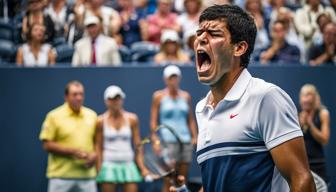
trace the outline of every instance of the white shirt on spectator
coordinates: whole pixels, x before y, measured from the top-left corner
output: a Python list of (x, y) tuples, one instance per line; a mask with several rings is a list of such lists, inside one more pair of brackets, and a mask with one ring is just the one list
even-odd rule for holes
[(311, 9), (310, 5), (304, 5), (303, 7), (297, 10), (294, 18), (294, 22), (299, 33), (299, 34), (303, 36), (305, 40), (305, 47), (306, 49), (310, 47), (312, 42), (312, 40), (314, 33), (318, 33), (319, 32), (317, 22), (316, 23), (317, 18), (321, 13), (325, 13), (329, 14), (333, 22), (336, 22), (336, 15), (334, 11), (331, 7), (319, 5), (318, 10), (317, 12), (312, 12)]
[(31, 50), (29, 45), (26, 43), (22, 45), (23, 59), (23, 65), (27, 67), (32, 67), (36, 66), (40, 67), (44, 67), (48, 66), (48, 59), (49, 51), (51, 48), (52, 47), (48, 44), (43, 44), (40, 49), (37, 58), (34, 56)]
[(55, 26), (54, 25), (55, 30), (59, 30), (65, 25), (66, 21), (66, 15), (67, 10), (65, 6), (63, 7), (59, 13), (56, 13), (53, 8), (52, 5), (49, 5), (45, 10), (45, 14), (49, 15), (53, 21)]

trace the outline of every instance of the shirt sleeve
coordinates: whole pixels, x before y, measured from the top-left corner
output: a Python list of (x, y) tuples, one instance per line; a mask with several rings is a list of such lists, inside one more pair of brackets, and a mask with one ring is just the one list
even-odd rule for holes
[(289, 140), (302, 136), (302, 132), (298, 120), (298, 116), (296, 108), (293, 102), (287, 93), (286, 93), (278, 87), (271, 87), (268, 91), (264, 96), (261, 102), (259, 112), (259, 124), (258, 126), (261, 136), (264, 141), (266, 146), (269, 150)]
[(44, 140), (54, 140), (56, 135), (56, 127), (53, 120), (52, 115), (48, 114), (45, 119), (42, 125), (42, 129), (40, 133), (39, 138), (41, 141)]

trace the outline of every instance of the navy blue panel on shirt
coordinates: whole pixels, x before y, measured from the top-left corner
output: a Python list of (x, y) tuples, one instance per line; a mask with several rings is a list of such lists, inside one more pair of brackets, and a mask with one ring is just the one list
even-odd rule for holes
[(271, 192), (272, 181), (274, 169), (274, 164), (271, 156), (269, 152), (265, 151), (266, 152), (253, 153), (249, 154), (237, 155), (220, 156), (208, 159), (200, 164), (202, 173), (202, 181), (205, 192), (245, 192), (249, 191), (258, 192)]

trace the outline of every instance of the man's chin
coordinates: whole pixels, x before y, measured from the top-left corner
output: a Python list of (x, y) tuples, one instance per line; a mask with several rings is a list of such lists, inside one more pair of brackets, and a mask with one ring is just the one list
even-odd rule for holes
[(210, 86), (216, 83), (217, 82), (213, 79), (211, 79), (204, 77), (198, 76), (198, 78), (199, 82), (205, 85)]

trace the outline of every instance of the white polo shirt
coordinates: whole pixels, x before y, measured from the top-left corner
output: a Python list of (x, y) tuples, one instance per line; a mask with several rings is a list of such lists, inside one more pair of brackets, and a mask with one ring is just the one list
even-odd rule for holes
[(291, 139), (302, 136), (302, 132), (299, 125), (296, 107), (288, 95), (281, 89), (277, 86), (260, 79), (252, 77), (245, 68), (233, 86), (226, 95), (224, 99), (220, 101), (215, 108), (208, 104), (210, 93), (196, 105), (196, 115), (199, 131), (197, 149), (197, 160), (201, 167), (203, 187), (208, 192), (219, 192), (223, 191), (238, 192), (249, 191), (258, 192), (277, 191), (282, 192), (289, 191), (289, 186), (286, 181), (280, 174), (275, 166), (269, 151), (273, 148)]

